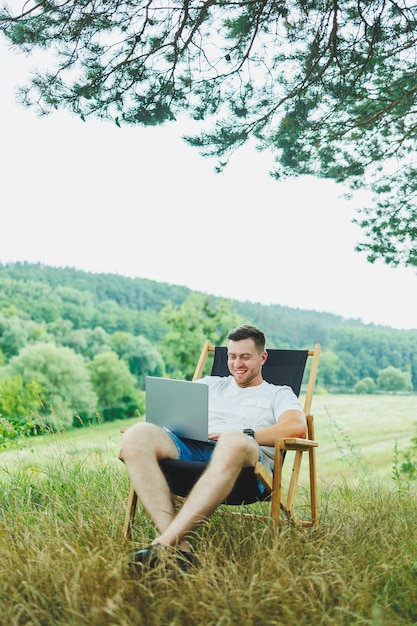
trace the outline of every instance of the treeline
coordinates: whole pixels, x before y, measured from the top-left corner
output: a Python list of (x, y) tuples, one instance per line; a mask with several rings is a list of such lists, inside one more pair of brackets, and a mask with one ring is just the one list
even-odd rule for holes
[(112, 274), (93, 274), (69, 268), (54, 268), (38, 264), (14, 263), (0, 266), (0, 411), (3, 440), (29, 429), (70, 427), (94, 419), (115, 419), (142, 413), (144, 409), (144, 383), (146, 375), (191, 377), (203, 340), (208, 337), (215, 343), (224, 343), (228, 329), (240, 323), (254, 323), (266, 331), (269, 347), (306, 348), (321, 342), (322, 354), (317, 385), (325, 390), (364, 393), (383, 391), (411, 391), (417, 389), (417, 331), (403, 331), (363, 324), (360, 320), (349, 320), (331, 314), (217, 298), (194, 292), (185, 287), (143, 279), (134, 279)]

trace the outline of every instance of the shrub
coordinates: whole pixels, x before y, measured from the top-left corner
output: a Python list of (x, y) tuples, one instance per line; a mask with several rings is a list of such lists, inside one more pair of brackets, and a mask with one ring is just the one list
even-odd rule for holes
[(356, 383), (355, 388), (354, 386), (355, 393), (360, 394), (371, 394), (375, 393), (376, 389), (376, 384), (374, 380), (370, 377), (365, 377)]

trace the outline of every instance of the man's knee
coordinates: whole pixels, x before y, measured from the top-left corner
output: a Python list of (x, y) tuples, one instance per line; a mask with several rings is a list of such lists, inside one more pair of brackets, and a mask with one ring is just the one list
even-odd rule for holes
[(240, 431), (230, 431), (222, 434), (218, 439), (215, 450), (218, 456), (221, 456), (231, 461), (242, 462), (242, 465), (255, 465), (255, 464), (259, 457), (259, 449), (255, 441), (242, 432)]
[(170, 449), (170, 444), (174, 445), (170, 437), (164, 430), (157, 426), (148, 422), (138, 422), (127, 429), (124, 434), (122, 440), (122, 445), (120, 455), (121, 460), (125, 461), (131, 456), (135, 456), (139, 454), (146, 454), (153, 453), (157, 456), (167, 448)]
[(230, 447), (235, 447), (239, 449), (246, 449), (248, 441), (248, 436), (242, 432), (238, 430), (233, 430), (223, 433), (219, 438), (217, 444), (218, 445)]

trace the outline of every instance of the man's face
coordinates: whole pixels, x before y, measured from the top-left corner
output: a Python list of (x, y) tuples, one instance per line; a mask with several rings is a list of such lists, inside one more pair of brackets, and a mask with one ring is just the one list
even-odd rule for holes
[(231, 374), (234, 378), (237, 384), (241, 387), (248, 387), (261, 384), (262, 380), (262, 375), (261, 370), (262, 366), (266, 360), (267, 356), (267, 352), (259, 352), (251, 338), (235, 341), (230, 340), (228, 346), (228, 366)]

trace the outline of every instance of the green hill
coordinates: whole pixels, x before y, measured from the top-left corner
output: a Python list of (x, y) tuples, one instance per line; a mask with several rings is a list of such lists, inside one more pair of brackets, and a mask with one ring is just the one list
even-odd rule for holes
[[(71, 268), (58, 268), (24, 262), (0, 265), (0, 347), (3, 363), (19, 353), (24, 345), (40, 341), (50, 341), (71, 348), (88, 360), (105, 349), (118, 350), (114, 347), (120, 343), (120, 336), (114, 333), (128, 333), (130, 337), (143, 338), (158, 352), (168, 330), (161, 312), (167, 304), (179, 308), (195, 293), (187, 287), (138, 278), (131, 278), (115, 274), (91, 273)], [(199, 294), (215, 306), (221, 301), (248, 323), (256, 324), (266, 332), (269, 346), (284, 348), (305, 348), (320, 342), (322, 349), (319, 383), (326, 388), (348, 390), (353, 388), (357, 382), (365, 378), (376, 380), (381, 369), (393, 367), (410, 375), (414, 389), (417, 389), (417, 331), (402, 331), (386, 327), (365, 324), (357, 319), (347, 319), (333, 314), (281, 306), (222, 299)]]

